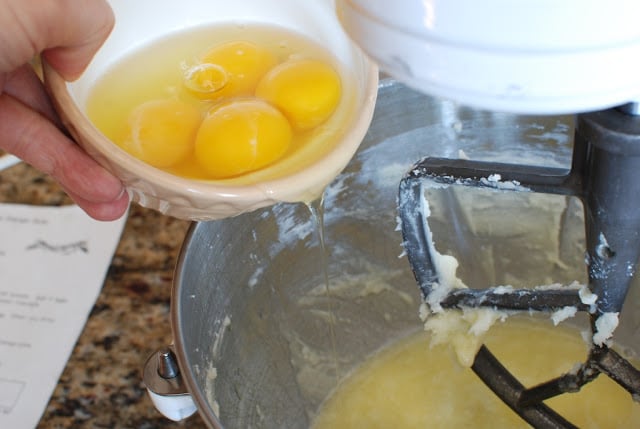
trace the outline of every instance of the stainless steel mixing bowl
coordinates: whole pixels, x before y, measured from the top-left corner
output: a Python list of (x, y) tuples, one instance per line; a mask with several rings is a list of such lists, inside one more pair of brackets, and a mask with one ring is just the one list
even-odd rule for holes
[[(569, 167), (573, 117), (534, 117), (476, 111), (420, 94), (390, 80), (382, 80), (373, 123), (355, 158), (325, 193), (324, 208), (325, 259), (319, 239), (318, 224), (310, 208), (302, 204), (283, 204), (224, 220), (194, 224), (185, 240), (176, 273), (172, 305), (172, 323), (177, 357), (188, 387), (204, 419), (212, 428), (308, 428), (323, 400), (341, 378), (380, 347), (423, 327), (418, 315), (420, 294), (402, 249), (396, 209), (397, 188), (402, 175), (422, 156), (459, 157)], [(586, 281), (582, 245), (583, 226), (579, 202), (563, 197), (536, 196), (526, 193), (507, 193), (493, 201), (483, 194), (433, 190), (431, 222), (438, 250), (457, 256), (461, 263), (458, 273), (463, 280), (530, 286), (552, 282)], [(626, 338), (632, 338), (639, 324), (636, 315), (627, 322)], [(637, 301), (634, 291), (629, 300)]]

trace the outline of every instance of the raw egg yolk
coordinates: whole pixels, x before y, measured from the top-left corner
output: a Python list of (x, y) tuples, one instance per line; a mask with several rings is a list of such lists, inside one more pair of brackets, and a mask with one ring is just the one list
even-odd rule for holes
[(174, 99), (160, 99), (146, 102), (135, 108), (129, 116), (122, 141), (122, 147), (134, 156), (156, 167), (169, 167), (187, 158), (193, 151), (194, 140), (202, 118), (198, 109), (190, 104)]
[(216, 92), (220, 90), (227, 85), (229, 79), (226, 71), (220, 65), (204, 63), (195, 65), (185, 70), (183, 84), (191, 93), (201, 98), (214, 97)]
[[(214, 98), (234, 96), (252, 96), (256, 86), (264, 74), (277, 64), (277, 57), (268, 50), (257, 45), (246, 41), (235, 41), (218, 45), (202, 56), (199, 64), (187, 70), (185, 74), (185, 86), (201, 98)], [(209, 82), (214, 82), (210, 86)]]
[(291, 126), (283, 114), (265, 101), (251, 98), (228, 101), (212, 108), (202, 122), (195, 141), (195, 155), (199, 164), (215, 179), (229, 178), (260, 169), (272, 163), (282, 157), (290, 146), (292, 138)]
[(301, 130), (311, 129), (321, 124), (329, 118), (336, 108), (340, 100), (341, 94), (341, 82), (338, 73), (328, 64), (319, 60), (305, 59), (297, 59), (284, 62), (270, 70), (260, 81), (256, 90), (256, 96), (265, 99), (277, 107), (287, 116), (294, 128)]

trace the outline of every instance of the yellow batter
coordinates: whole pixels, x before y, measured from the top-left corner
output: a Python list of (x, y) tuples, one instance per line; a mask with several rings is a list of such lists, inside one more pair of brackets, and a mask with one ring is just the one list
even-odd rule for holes
[[(489, 428), (528, 428), (527, 424), (513, 413), (468, 369), (460, 366), (446, 345), (430, 347), (428, 333), (419, 333), (389, 347), (367, 361), (342, 383), (333, 395), (328, 397), (312, 429), (362, 429)], [(526, 385), (533, 385), (570, 370), (578, 363), (585, 360), (587, 348), (577, 331), (550, 326), (544, 322), (535, 322), (510, 319), (493, 327), (487, 335), (486, 343), (495, 355)], [(549, 405), (580, 428), (640, 428), (640, 404), (633, 402), (630, 395), (605, 376), (601, 376), (577, 393), (558, 397), (549, 401)]]

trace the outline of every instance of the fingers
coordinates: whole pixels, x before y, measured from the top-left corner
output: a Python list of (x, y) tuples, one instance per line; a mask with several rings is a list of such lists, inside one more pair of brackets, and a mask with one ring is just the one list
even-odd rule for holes
[(126, 211), (129, 206), (129, 195), (124, 191), (119, 197), (112, 201), (106, 202), (97, 202), (85, 199), (81, 196), (76, 194), (71, 190), (63, 187), (65, 191), (74, 201), (81, 208), (94, 219), (102, 221), (111, 221), (120, 218)]
[(126, 211), (129, 199), (120, 181), (105, 170), (60, 131), (58, 118), (36, 75), (26, 64), (39, 52), (66, 80), (73, 80), (80, 75), (110, 32), (114, 23), (113, 13), (105, 0), (2, 0), (0, 19), (0, 143), (4, 149), (14, 154), (38, 169), (54, 177), (71, 197), (90, 215), (99, 220), (110, 220), (118, 218)]
[[(43, 52), (44, 57), (66, 80), (75, 80), (86, 67), (95, 53), (109, 35), (114, 25), (113, 12), (105, 0), (59, 0), (55, 2), (46, 2), (51, 4), (49, 17), (44, 15), (42, 25), (48, 24), (50, 41)], [(60, 19), (51, 19), (51, 14)], [(42, 0), (32, 0), (40, 4)], [(59, 25), (62, 21), (66, 25)]]
[(62, 125), (40, 80), (31, 66), (27, 64), (6, 75), (3, 89), (0, 85), (0, 91), (9, 95), (41, 114), (61, 128)]
[(59, 0), (53, 1), (31, 0), (4, 0), (2, 14), (0, 14), (0, 44), (3, 48), (0, 54), (0, 72), (9, 72), (27, 62), (35, 55), (41, 52), (50, 64), (67, 80), (73, 80), (79, 76), (108, 35), (114, 24), (113, 13), (105, 0)]
[(67, 137), (46, 118), (8, 94), (0, 94), (0, 141), (4, 149), (19, 157), (39, 170), (54, 177), (71, 197), (91, 216), (101, 220), (115, 219), (125, 212), (128, 202), (128, 197), (121, 182), (103, 168)]

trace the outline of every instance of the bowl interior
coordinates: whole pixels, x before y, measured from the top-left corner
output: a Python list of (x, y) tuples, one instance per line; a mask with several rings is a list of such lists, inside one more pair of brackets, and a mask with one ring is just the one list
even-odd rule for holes
[(171, 1), (138, 0), (134, 2), (123, 0), (108, 0), (116, 17), (116, 24), (112, 33), (95, 57), (81, 78), (68, 86), (71, 95), (82, 110), (95, 82), (112, 66), (128, 55), (153, 42), (184, 30), (217, 24), (236, 23), (240, 25), (248, 23), (264, 23), (283, 27), (304, 35), (319, 43), (330, 48), (334, 56), (351, 70), (361, 70), (361, 58), (354, 54), (354, 48), (347, 38), (333, 12), (333, 1), (325, 0), (301, 2), (293, 0), (280, 0), (276, 2), (261, 0), (246, 0), (237, 2), (197, 0), (184, 0), (177, 4)]
[[(222, 221), (195, 223), (184, 245), (176, 273), (172, 305), (174, 339), (183, 374), (204, 418), (215, 428), (308, 428), (325, 396), (335, 387), (336, 379), (348, 373), (376, 349), (423, 328), (417, 312), (421, 299), (407, 260), (402, 256), (402, 235), (398, 228), (396, 204), (400, 178), (423, 156), (457, 157), (569, 168), (571, 160), (573, 117), (531, 117), (475, 111), (421, 95), (393, 82), (382, 82), (378, 99), (378, 107), (368, 135), (348, 167), (328, 189), (325, 196), (324, 225), (325, 249), (319, 243), (317, 220), (303, 204), (282, 204)], [(429, 192), (433, 212), (429, 219), (437, 251), (455, 256), (460, 262), (457, 274), (467, 285), (510, 285), (525, 287), (554, 283), (585, 282), (584, 251), (584, 225), (580, 202), (575, 198), (527, 192), (510, 193), (453, 187)], [(616, 334), (618, 343), (638, 349), (635, 339), (639, 315), (634, 311), (640, 290), (635, 288)], [(329, 277), (329, 288), (325, 284), (324, 273)]]

